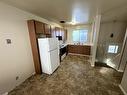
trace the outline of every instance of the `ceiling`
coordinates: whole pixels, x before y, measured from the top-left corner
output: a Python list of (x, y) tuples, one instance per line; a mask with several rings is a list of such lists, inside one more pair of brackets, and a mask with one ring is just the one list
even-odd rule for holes
[(120, 20), (124, 21), (127, 20), (127, 6), (127, 0), (0, 0), (3, 2), (21, 9), (32, 13), (47, 19), (53, 21), (58, 22), (62, 20), (66, 21), (67, 22), (72, 22), (72, 24), (86, 24), (91, 23), (94, 17), (97, 13), (102, 14), (102, 19), (103, 21), (114, 20)]

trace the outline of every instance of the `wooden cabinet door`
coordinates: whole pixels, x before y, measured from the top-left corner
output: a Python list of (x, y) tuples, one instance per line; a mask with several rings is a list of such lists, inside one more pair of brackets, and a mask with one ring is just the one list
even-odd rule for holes
[(60, 36), (62, 36), (62, 40), (66, 39), (64, 37), (64, 29), (62, 27), (61, 30)]
[(83, 48), (84, 53), (82, 54), (89, 55), (91, 54), (91, 46), (84, 46), (84, 50)]
[(68, 45), (68, 53), (72, 53), (86, 55), (90, 55), (91, 46), (87, 46), (79, 45)]
[(51, 37), (55, 38), (56, 36), (55, 31), (55, 27), (53, 26), (51, 26)]
[(77, 49), (76, 45), (68, 45), (68, 53), (77, 53)]
[(51, 35), (51, 29), (50, 25), (46, 24), (44, 24), (45, 32), (45, 34), (50, 35)]
[(59, 27), (55, 27), (55, 35), (57, 36), (61, 36), (61, 29)]
[(77, 46), (77, 54), (83, 54), (84, 53), (83, 49), (84, 51), (84, 46), (78, 45)]
[(78, 54), (89, 55), (90, 55), (90, 52), (91, 46), (78, 45)]
[(36, 21), (35, 22), (35, 29), (37, 34), (45, 34), (44, 29), (44, 24), (42, 22)]
[(64, 41), (67, 41), (67, 31), (68, 30), (64, 29)]

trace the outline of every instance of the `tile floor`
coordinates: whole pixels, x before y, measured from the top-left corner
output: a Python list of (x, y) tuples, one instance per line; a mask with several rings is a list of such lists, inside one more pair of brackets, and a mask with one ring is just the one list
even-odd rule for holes
[(45, 74), (33, 76), (27, 80), (19, 86), (9, 93), (9, 95), (123, 95), (123, 94), (118, 86), (119, 82), (120, 83), (122, 76), (122, 75), (123, 74), (119, 73), (113, 69), (112, 68), (104, 67), (98, 65), (95, 67), (94, 68), (90, 66), (89, 58), (87, 57), (76, 56), (68, 55), (63, 61), (58, 69), (50, 76)]

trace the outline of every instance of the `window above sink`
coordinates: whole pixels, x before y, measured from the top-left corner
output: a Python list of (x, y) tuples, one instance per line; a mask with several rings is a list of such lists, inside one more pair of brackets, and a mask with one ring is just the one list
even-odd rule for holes
[(81, 43), (79, 44), (87, 43), (88, 39), (88, 29), (76, 29), (78, 30), (73, 30), (72, 36), (73, 38), (73, 42), (76, 43)]

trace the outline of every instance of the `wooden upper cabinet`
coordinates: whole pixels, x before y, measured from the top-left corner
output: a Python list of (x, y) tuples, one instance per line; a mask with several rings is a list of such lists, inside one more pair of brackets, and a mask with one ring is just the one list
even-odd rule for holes
[(53, 26), (51, 26), (51, 37), (55, 38), (56, 36), (55, 27)]
[(45, 34), (50, 35), (51, 35), (51, 26), (47, 24), (44, 24), (45, 32)]
[(67, 30), (63, 28), (55, 27), (51, 26), (51, 36), (54, 37), (58, 36), (62, 36), (62, 40), (65, 41), (67, 40)]
[(55, 33), (56, 31), (55, 35), (58, 36), (62, 36), (61, 33), (61, 29), (59, 27), (55, 27)]
[(77, 49), (76, 45), (68, 45), (68, 53), (77, 53)]
[(64, 32), (64, 36), (63, 40), (66, 41), (67, 39), (67, 30), (65, 29), (62, 31)]
[(45, 34), (44, 25), (44, 23), (37, 21), (35, 21), (35, 29), (37, 34)]
[(60, 35), (61, 35), (63, 40), (64, 40), (64, 30), (65, 29), (61, 28)]
[(67, 29), (65, 29), (65, 40), (67, 40), (67, 36), (68, 38), (67, 34), (68, 36), (67, 32), (68, 34)]
[(65, 41), (67, 40), (67, 30), (63, 28), (60, 29), (60, 34), (58, 35), (62, 36), (62, 40)]
[(83, 52), (84, 50), (83, 54), (87, 55), (91, 55), (91, 46), (85, 46), (85, 48), (83, 48)]

